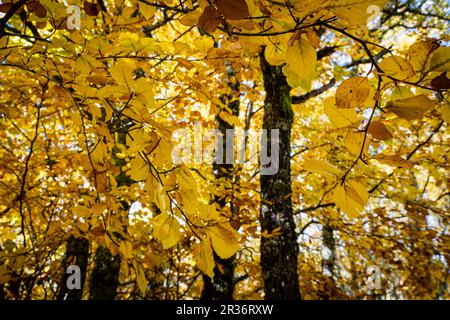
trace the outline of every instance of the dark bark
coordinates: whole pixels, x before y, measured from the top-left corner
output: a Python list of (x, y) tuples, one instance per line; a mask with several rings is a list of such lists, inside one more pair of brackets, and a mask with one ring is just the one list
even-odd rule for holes
[(322, 258), (322, 272), (326, 278), (326, 281), (324, 290), (321, 294), (322, 299), (328, 300), (335, 296), (336, 288), (334, 276), (335, 274), (335, 265), (336, 259), (335, 248), (334, 229), (328, 221), (323, 225), (322, 234), (323, 247)]
[[(100, 246), (96, 251), (93, 270), (90, 281), (90, 300), (114, 300), (119, 283), (119, 276), (121, 260), (120, 254), (113, 255), (107, 247)], [(119, 117), (108, 123), (108, 127), (111, 133), (117, 131), (118, 137), (118, 142), (122, 144), (126, 144), (126, 135), (130, 126), (128, 119)], [(125, 214), (121, 219), (123, 226), (122, 232), (114, 231), (111, 236), (118, 242), (126, 238), (128, 221)], [(120, 173), (114, 177), (120, 186), (130, 186), (135, 182), (121, 169)], [(127, 165), (125, 161), (114, 156), (113, 158), (117, 166), (121, 168)], [(125, 201), (120, 201), (124, 212), (128, 212), (130, 205)], [(106, 112), (102, 111), (104, 115)]]
[[(200, 300), (233, 300), (234, 284), (234, 277), (235, 261), (234, 256), (230, 258), (226, 259), (222, 259), (215, 254), (214, 253), (214, 258), (216, 265), (214, 272), (214, 283), (207, 275), (203, 274), (204, 287), (201, 295)], [(222, 272), (216, 267), (219, 263), (222, 267)]]
[[(67, 241), (66, 246), (66, 251), (64, 259), (62, 264), (64, 274), (61, 281), (60, 286), (59, 292), (57, 298), (59, 300), (81, 300), (84, 284), (86, 277), (88, 263), (89, 257), (89, 242), (87, 239), (70, 236)], [(71, 265), (77, 265), (80, 269), (81, 285), (81, 289), (68, 289), (67, 282), (68, 278), (71, 274), (67, 273), (67, 268)]]
[[(5, 300), (5, 296), (4, 285), (5, 287), (4, 283), (1, 283), (0, 286), (0, 301), (3, 300)], [(3, 253), (3, 249), (1, 245), (0, 246), (0, 253)], [(0, 265), (2, 264), (1, 262)]]
[[(226, 259), (222, 259), (214, 253), (214, 258), (216, 266), (214, 272), (214, 281), (205, 274), (203, 276), (204, 287), (201, 296), (200, 300), (232, 300), (235, 284), (234, 280), (235, 256)], [(217, 115), (216, 122), (219, 130), (224, 137), (222, 146), (223, 154), (222, 163), (214, 163), (213, 168), (214, 176), (218, 183), (229, 181), (233, 182), (235, 178), (233, 170), (234, 166), (226, 163), (226, 142), (225, 135), (227, 129), (233, 129), (235, 128)], [(232, 67), (228, 64), (227, 71), (228, 86), (231, 90), (230, 94), (221, 97), (221, 102), (227, 105), (233, 115), (239, 116), (239, 83), (236, 79), (235, 72)], [(230, 204), (231, 220), (238, 214), (239, 208), (233, 205), (233, 194), (226, 193), (220, 196), (215, 196), (214, 201), (224, 208), (228, 203)], [(221, 271), (216, 267), (221, 264)], [(228, 112), (225, 109), (220, 112)]]
[(95, 263), (90, 282), (90, 300), (114, 300), (119, 282), (119, 275), (121, 259), (120, 255), (113, 256), (107, 248), (101, 246), (96, 250)]
[(322, 257), (322, 268), (324, 273), (332, 278), (334, 276), (335, 254), (335, 250), (334, 229), (328, 223), (323, 226), (322, 234), (323, 242), (323, 248), (326, 252), (326, 257)]
[(273, 138), (269, 129), (279, 129), (279, 168), (277, 173), (273, 175), (261, 175), (260, 179), (261, 193), (261, 207), (260, 218), (261, 230), (266, 230), (270, 233), (277, 228), (281, 228), (282, 236), (270, 238), (262, 237), (260, 249), (261, 253), (261, 266), (264, 283), (265, 300), (278, 300), (301, 299), (297, 269), (297, 259), (299, 252), (293, 217), (290, 158), (291, 150), (290, 144), (293, 115), (291, 104), (290, 88), (283, 73), (281, 67), (272, 66), (266, 62), (263, 51), (260, 55), (260, 60), (266, 94), (264, 108), (263, 129), (268, 129), (267, 150), (271, 153), (271, 142)]

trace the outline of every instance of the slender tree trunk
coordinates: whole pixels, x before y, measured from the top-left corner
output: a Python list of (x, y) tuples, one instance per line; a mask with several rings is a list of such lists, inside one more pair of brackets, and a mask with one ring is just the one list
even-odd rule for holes
[[(119, 276), (121, 260), (120, 254), (112, 255), (109, 249), (103, 246), (99, 246), (96, 251), (94, 265), (90, 281), (90, 300), (114, 300), (119, 283)], [(108, 127), (111, 132), (117, 131), (118, 137), (118, 142), (125, 145), (126, 143), (126, 135), (129, 128), (130, 124), (126, 118), (117, 118), (113, 121), (108, 123)], [(115, 176), (117, 182), (119, 187), (124, 185), (129, 186), (135, 182), (122, 170), (119, 174)], [(123, 229), (122, 233), (116, 231), (112, 234), (118, 241), (123, 240), (127, 233), (127, 227), (128, 223), (126, 213), (122, 218), (123, 225)], [(126, 162), (122, 159), (114, 157), (115, 164), (121, 168), (125, 166)], [(128, 212), (130, 206), (125, 200), (120, 202), (125, 213)]]
[(261, 265), (264, 282), (265, 299), (274, 300), (301, 299), (297, 269), (297, 257), (299, 252), (293, 217), (290, 158), (291, 152), (290, 144), (293, 113), (291, 106), (291, 90), (282, 71), (281, 67), (272, 66), (266, 62), (263, 51), (260, 55), (260, 60), (266, 94), (264, 108), (263, 129), (268, 129), (267, 150), (271, 153), (271, 143), (274, 138), (270, 133), (270, 129), (279, 129), (279, 168), (277, 173), (273, 175), (261, 175), (260, 179), (261, 193), (261, 207), (260, 218), (261, 230), (266, 230), (270, 233), (277, 228), (281, 228), (282, 236), (261, 239)]
[(334, 230), (329, 223), (323, 224), (322, 234), (323, 244), (322, 267), (323, 273), (327, 275), (332, 278), (334, 276), (335, 256), (335, 249)]
[[(204, 287), (201, 296), (201, 300), (232, 300), (235, 284), (234, 280), (235, 260), (235, 255), (227, 259), (222, 259), (214, 253), (214, 258), (216, 266), (214, 271), (215, 273), (213, 281), (207, 275), (203, 274)], [(227, 129), (234, 129), (234, 126), (228, 123), (217, 115), (216, 120), (219, 130), (223, 136), (222, 155), (222, 163), (214, 163), (213, 168), (214, 175), (217, 183), (224, 183), (228, 181), (232, 183), (235, 178), (234, 171), (234, 164), (226, 164), (226, 141), (225, 137)], [(222, 103), (226, 104), (234, 116), (239, 116), (239, 83), (236, 78), (234, 69), (229, 64), (227, 67), (227, 77), (228, 85), (231, 90), (230, 94), (225, 96), (221, 97)], [(231, 220), (238, 214), (239, 208), (233, 205), (233, 190), (231, 190), (231, 194), (227, 192), (222, 195), (214, 197), (214, 202), (218, 203), (220, 207), (224, 208), (228, 201), (230, 204)], [(222, 266), (220, 271), (218, 265)], [(227, 112), (224, 109), (220, 112)]]
[[(0, 286), (0, 301), (3, 300), (5, 300), (5, 293), (4, 288), (5, 284), (3, 283), (1, 283)], [(0, 253), (3, 253), (3, 249), (1, 245), (0, 246)]]
[(120, 255), (113, 256), (107, 248), (101, 246), (96, 250), (95, 265), (91, 277), (90, 296), (90, 300), (114, 300), (119, 282), (119, 274), (121, 260)]
[(334, 274), (336, 254), (335, 253), (335, 247), (334, 230), (328, 221), (323, 225), (322, 234), (322, 239), (323, 243), (322, 248), (322, 273), (329, 279), (326, 283), (324, 292), (322, 292), (322, 297), (324, 300), (328, 300), (334, 296), (335, 296), (335, 285)]
[[(63, 270), (64, 274), (61, 281), (60, 288), (57, 299), (60, 300), (81, 300), (84, 284), (86, 277), (88, 263), (89, 257), (89, 242), (87, 239), (70, 236), (67, 241), (66, 247), (66, 251), (65, 256), (63, 262)], [(77, 265), (80, 269), (81, 285), (81, 289), (69, 289), (67, 285), (67, 280), (71, 274), (66, 272), (69, 265)]]

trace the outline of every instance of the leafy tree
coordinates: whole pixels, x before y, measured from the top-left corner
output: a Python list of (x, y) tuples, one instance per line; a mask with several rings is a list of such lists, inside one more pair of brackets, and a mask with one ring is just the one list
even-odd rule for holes
[[(268, 0), (161, 1), (133, 0), (95, 1), (19, 0), (0, 3), (0, 225), (0, 299), (391, 299), (403, 298), (444, 299), (449, 298), (449, 159), (448, 124), (450, 120), (448, 1), (321, 0), (280, 2)], [(172, 156), (178, 145), (177, 134), (196, 145), (206, 128), (216, 128), (225, 136), (228, 129), (279, 129), (279, 170), (273, 175), (263, 175), (264, 165), (253, 161), (209, 164), (204, 161), (178, 161)], [(66, 269), (74, 264), (81, 268), (82, 289), (68, 289)], [(251, 160), (260, 137), (245, 136), (236, 146)], [(211, 141), (204, 138), (201, 154), (190, 152), (194, 159), (217, 155), (219, 150), (207, 149)], [(380, 277), (380, 285), (370, 285), (370, 270)], [(194, 123), (202, 121), (203, 131), (198, 132)]]

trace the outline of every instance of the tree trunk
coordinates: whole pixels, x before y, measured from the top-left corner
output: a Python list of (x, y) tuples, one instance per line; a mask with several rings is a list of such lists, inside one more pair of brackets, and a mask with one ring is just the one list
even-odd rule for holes
[(334, 297), (336, 292), (334, 276), (335, 274), (335, 267), (336, 257), (335, 248), (334, 229), (327, 220), (322, 229), (322, 239), (323, 243), (322, 248), (322, 272), (326, 278), (325, 289), (321, 294), (324, 300), (329, 300)]
[(91, 276), (90, 295), (90, 300), (114, 300), (119, 282), (119, 275), (121, 259), (119, 255), (113, 256), (107, 248), (101, 246), (96, 250), (95, 265)]
[[(203, 276), (204, 287), (201, 296), (200, 300), (233, 300), (234, 284), (235, 255), (227, 259), (222, 259), (214, 253), (214, 258), (216, 266), (214, 272), (214, 281), (205, 274)], [(233, 170), (235, 165), (226, 163), (226, 141), (225, 137), (227, 129), (234, 129), (234, 126), (228, 123), (217, 115), (216, 120), (219, 130), (223, 136), (222, 155), (222, 163), (214, 163), (213, 170), (216, 181), (219, 183), (228, 181), (232, 183), (235, 176)], [(239, 83), (236, 78), (234, 69), (229, 65), (227, 65), (227, 79), (230, 89), (230, 94), (221, 97), (222, 103), (226, 104), (234, 116), (239, 116)], [(224, 208), (230, 202), (230, 210), (231, 214), (230, 221), (238, 215), (239, 208), (233, 205), (233, 194), (228, 193), (219, 196), (215, 196), (214, 202), (218, 203), (220, 207)], [(217, 265), (220, 265), (222, 270), (217, 269)], [(220, 112), (227, 112), (225, 109)]]
[(323, 225), (322, 235), (323, 241), (322, 267), (323, 273), (328, 276), (332, 278), (334, 277), (335, 253), (335, 248), (334, 231), (333, 227), (331, 227), (329, 223)]
[[(63, 270), (64, 274), (61, 281), (58, 295), (57, 300), (81, 300), (84, 284), (86, 277), (88, 263), (89, 257), (89, 242), (87, 239), (70, 236), (67, 241), (66, 247), (66, 251), (65, 256), (63, 262)], [(81, 289), (69, 289), (67, 285), (67, 280), (71, 274), (67, 273), (67, 268), (71, 265), (77, 265), (80, 269), (81, 285)]]
[(260, 175), (261, 197), (260, 222), (262, 231), (267, 230), (270, 234), (275, 228), (280, 228), (282, 236), (268, 238), (262, 237), (260, 246), (261, 256), (260, 262), (262, 270), (266, 300), (278, 300), (301, 299), (297, 270), (297, 257), (299, 252), (293, 217), (290, 158), (291, 152), (290, 144), (293, 115), (291, 104), (290, 88), (282, 71), (281, 67), (272, 66), (266, 62), (263, 51), (260, 55), (260, 60), (266, 94), (264, 108), (263, 129), (267, 129), (267, 152), (271, 152), (272, 139), (276, 139), (271, 134), (270, 129), (279, 129), (279, 165), (278, 172), (272, 175)]
[[(90, 300), (114, 300), (119, 283), (119, 277), (121, 258), (120, 253), (113, 256), (108, 248), (100, 245), (96, 251), (94, 266), (90, 281)], [(113, 122), (108, 122), (108, 127), (111, 133), (117, 131), (118, 138), (118, 142), (124, 145), (126, 144), (126, 135), (131, 125), (127, 118), (115, 118)], [(125, 214), (122, 218), (123, 226), (122, 233), (115, 231), (112, 235), (119, 241), (124, 240), (127, 234), (128, 218), (126, 214), (131, 206), (125, 201), (120, 201)], [(122, 170), (115, 177), (119, 187), (124, 185), (129, 186), (135, 182)], [(114, 156), (115, 165), (121, 168), (127, 165), (125, 161)]]

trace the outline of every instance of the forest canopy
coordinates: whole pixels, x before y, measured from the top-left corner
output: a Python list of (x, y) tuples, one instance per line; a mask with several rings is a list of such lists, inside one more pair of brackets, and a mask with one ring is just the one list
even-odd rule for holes
[(44, 299), (55, 300), (202, 299), (206, 300), (359, 299), (450, 299), (450, 174), (449, 170), (450, 70), (449, 2), (445, 0), (424, 1), (394, 0), (94, 0), (0, 0), (0, 300)]

